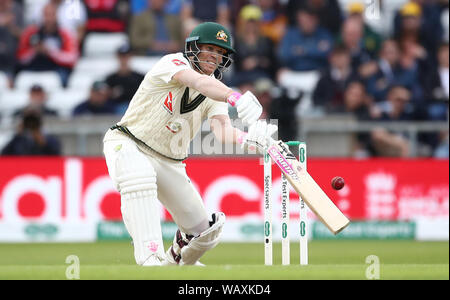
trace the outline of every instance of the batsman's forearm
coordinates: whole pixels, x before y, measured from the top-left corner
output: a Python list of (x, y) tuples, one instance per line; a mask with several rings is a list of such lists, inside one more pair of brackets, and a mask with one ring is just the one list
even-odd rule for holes
[(216, 138), (217, 138), (222, 142), (220, 143), (229, 144), (241, 144), (242, 142), (243, 137), (246, 133), (236, 128), (232, 128), (231, 130), (225, 130), (221, 133), (216, 133)]
[(229, 97), (234, 93), (232, 89), (213, 77), (201, 74), (191, 69), (185, 69), (187, 70), (182, 70), (176, 73), (173, 77), (176, 81), (188, 87), (195, 89), (203, 95), (211, 99), (218, 101), (227, 102)]
[(237, 128), (233, 127), (228, 117), (217, 117), (212, 119), (210, 124), (211, 128), (215, 135), (216, 139), (223, 143), (228, 143), (241, 144), (246, 133)]
[(193, 85), (193, 88), (198, 91), (203, 95), (214, 100), (219, 101), (227, 102), (228, 97), (233, 93), (233, 90), (218, 80), (210, 76), (202, 75), (199, 80), (196, 80)]

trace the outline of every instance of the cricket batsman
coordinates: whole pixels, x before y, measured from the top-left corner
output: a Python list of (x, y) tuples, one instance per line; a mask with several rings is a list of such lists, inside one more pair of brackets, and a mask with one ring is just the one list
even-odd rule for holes
[[(184, 53), (176, 53), (163, 56), (146, 75), (132, 99), (127, 110), (121, 120), (107, 131), (104, 138), (104, 153), (109, 174), (121, 196), (121, 211), (124, 223), (132, 239), (136, 264), (144, 266), (175, 265), (202, 265), (199, 261), (203, 254), (218, 244), (226, 216), (221, 212), (214, 212), (209, 215), (200, 196), (187, 175), (183, 161), (186, 159), (190, 143), (200, 129), (202, 121), (208, 119), (215, 137), (223, 143), (237, 143), (255, 148), (261, 153), (268, 144), (270, 136), (277, 131), (277, 127), (259, 119), (263, 109), (251, 91), (241, 94), (221, 83), (222, 72), (232, 64), (231, 56), (235, 51), (232, 46), (230, 32), (218, 23), (207, 22), (197, 25), (186, 40)], [(179, 228), (169, 249), (165, 253), (162, 237), (158, 200), (168, 211)], [(235, 107), (241, 120), (249, 126), (248, 133), (233, 127), (229, 117), (227, 103)]]

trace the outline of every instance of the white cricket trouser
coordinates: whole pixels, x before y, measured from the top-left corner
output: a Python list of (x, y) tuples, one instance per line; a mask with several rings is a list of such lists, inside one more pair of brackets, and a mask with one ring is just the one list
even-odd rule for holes
[(209, 227), (208, 215), (198, 191), (194, 187), (186, 173), (185, 164), (181, 162), (173, 162), (163, 158), (146, 154), (139, 150), (134, 141), (125, 136), (112, 140), (104, 141), (104, 153), (109, 174), (121, 196), (121, 208), (123, 220), (133, 240), (136, 262), (141, 265), (155, 251), (162, 256), (164, 252), (157, 201), (158, 199), (169, 212), (180, 230), (188, 234), (197, 235)]

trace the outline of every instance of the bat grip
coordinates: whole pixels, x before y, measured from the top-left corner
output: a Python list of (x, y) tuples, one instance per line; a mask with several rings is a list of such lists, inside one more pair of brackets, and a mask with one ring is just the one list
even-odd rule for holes
[(248, 133), (247, 132), (239, 131), (237, 137), (237, 142), (241, 145), (243, 144)]

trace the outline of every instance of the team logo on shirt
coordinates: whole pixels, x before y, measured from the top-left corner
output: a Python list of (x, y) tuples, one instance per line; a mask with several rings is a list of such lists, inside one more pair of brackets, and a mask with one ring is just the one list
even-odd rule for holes
[(178, 59), (173, 59), (172, 61), (176, 66), (180, 66), (185, 65), (187, 64), (182, 61)]
[(217, 33), (216, 38), (219, 40), (224, 40), (222, 41), (227, 42), (228, 38), (227, 34), (222, 30), (221, 30)]
[(173, 96), (171, 92), (169, 92), (168, 96), (165, 98), (163, 106), (166, 110), (168, 112), (171, 114), (173, 114)]
[(175, 133), (179, 132), (180, 131), (182, 127), (181, 123), (177, 122), (168, 122), (166, 126), (166, 127), (170, 132)]

